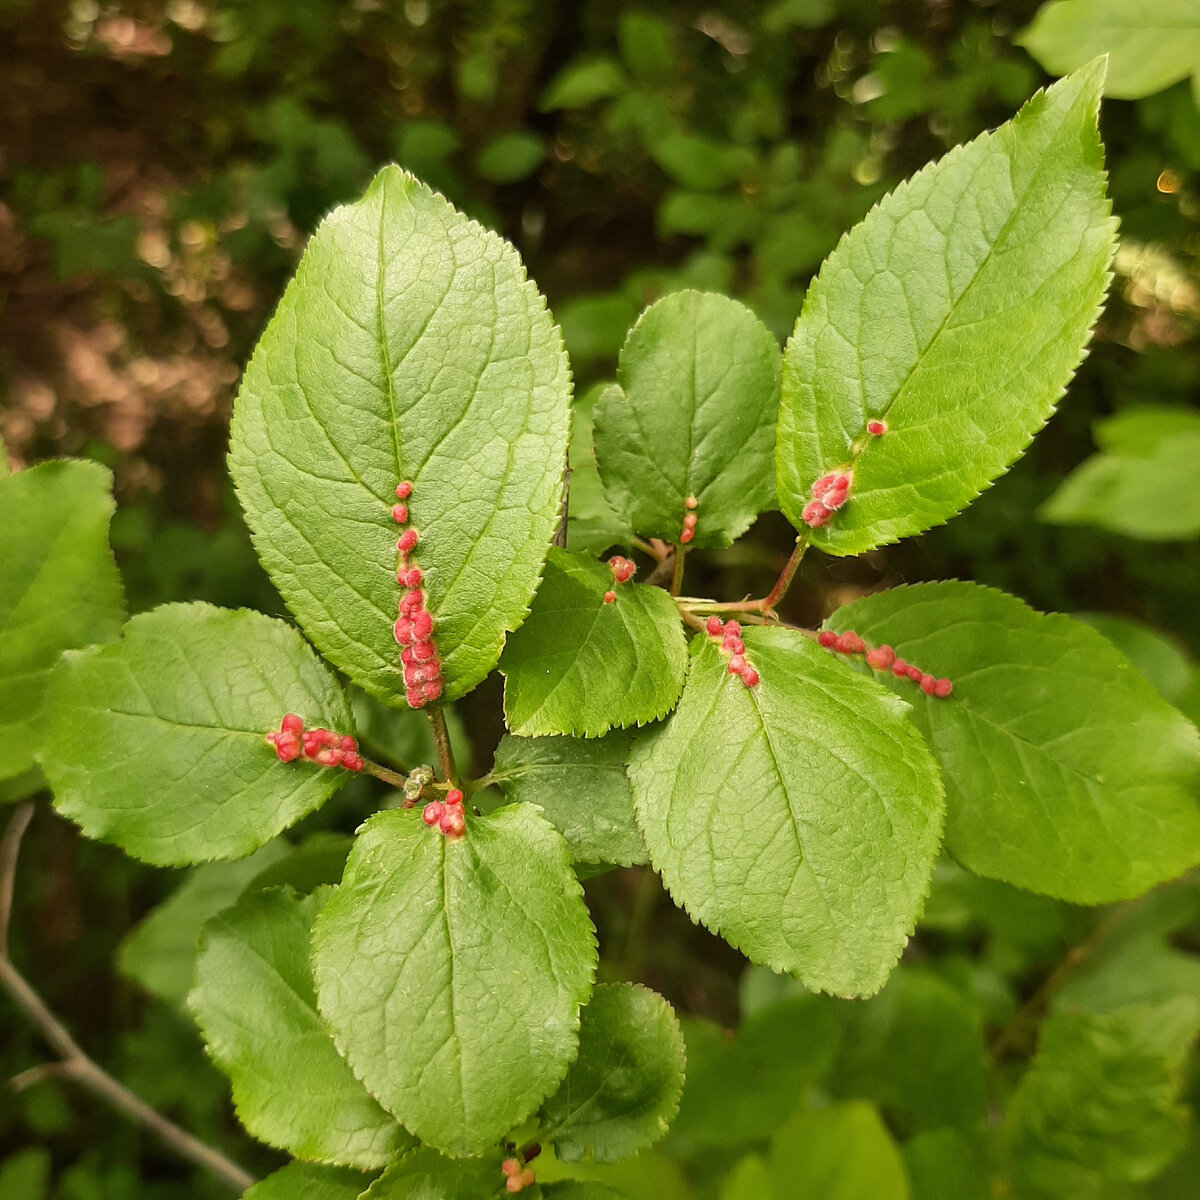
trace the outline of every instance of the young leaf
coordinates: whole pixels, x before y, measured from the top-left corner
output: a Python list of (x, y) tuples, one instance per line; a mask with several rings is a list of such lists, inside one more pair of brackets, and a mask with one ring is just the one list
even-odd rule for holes
[[(841, 1031), (838, 1008), (829, 999), (805, 993), (783, 999), (744, 1019), (734, 1037), (711, 1021), (684, 1019), (687, 1057), (687, 1076), (678, 1116), (672, 1126), (665, 1146), (675, 1158), (692, 1158), (718, 1148), (731, 1148), (760, 1142), (793, 1111), (807, 1088), (825, 1075), (837, 1054)], [(746, 1080), (754, 1080), (753, 1089), (745, 1086)]]
[[(687, 652), (678, 608), (663, 589), (631, 583), (616, 584), (611, 568), (597, 560), (553, 548), (546, 562), (544, 577), (524, 625), (509, 637), (499, 667), (505, 678), (504, 714), (511, 732), (526, 736), (565, 734), (595, 738), (615, 726), (639, 725), (664, 717), (678, 698), (686, 668)], [(615, 598), (609, 603), (604, 598), (611, 590)]]
[(1135, 99), (1161, 90), (1200, 70), (1200, 14), (1192, 0), (1075, 0), (1042, 4), (1032, 24), (1015, 38), (1050, 74), (1063, 75), (1100, 55), (1110, 56), (1105, 94), (1122, 99)]
[(963, 865), (978, 873), (1076, 903), (1100, 903), (1132, 897), (1200, 862), (1200, 733), (1163, 699), (1103, 636), (1067, 616), (1038, 614), (1015, 598), (975, 584), (948, 582), (893, 589), (846, 605), (828, 623), (838, 630), (853, 628), (871, 644), (891, 644), (901, 657), (953, 682), (954, 694), (944, 699), (924, 697), (911, 681), (882, 676), (898, 693), (915, 702), (914, 716), (940, 761), (947, 789), (946, 846)]
[(587, 740), (566, 737), (518, 738), (506, 734), (497, 748), (491, 777), (511, 801), (539, 804), (545, 816), (563, 835), (574, 861), (589, 863), (609, 862), (626, 867), (648, 861), (634, 813), (632, 794), (624, 766), (633, 735), (622, 730), (600, 738)]
[(918, 1200), (992, 1200), (993, 1193), (990, 1187), (990, 1165), (984, 1136), (952, 1127), (944, 1127), (919, 1134), (904, 1143), (902, 1149), (913, 1195)]
[(638, 532), (679, 543), (689, 496), (697, 499), (694, 547), (726, 546), (743, 533), (759, 512), (774, 504), (771, 463), (779, 398), (780, 349), (767, 328), (741, 303), (719, 295), (684, 290), (667, 296), (645, 311), (630, 331), (620, 356), (617, 385), (605, 392), (596, 403), (594, 436), (597, 465), (610, 506)]
[(181, 885), (165, 900), (150, 912), (122, 941), (118, 949), (117, 962), (121, 973), (167, 1003), (182, 1005), (192, 985), (200, 932), (204, 924), (222, 910), (235, 903), (247, 886), (267, 867), (287, 855), (288, 848), (282, 840), (273, 840), (247, 858), (231, 862), (206, 863), (192, 870)]
[(484, 1157), (467, 1160), (448, 1158), (427, 1146), (417, 1146), (406, 1153), (392, 1165), (362, 1195), (361, 1200), (492, 1200), (503, 1192), (505, 1177), (501, 1169), (502, 1156), (498, 1150), (491, 1150)]
[(303, 1162), (292, 1162), (257, 1183), (244, 1193), (242, 1200), (357, 1200), (371, 1180), (371, 1176), (350, 1169)]
[(43, 764), (60, 811), (77, 822), (90, 837), (112, 841), (133, 856), (163, 866), (245, 856), (327, 800), (350, 776), (341, 768), (323, 768), (306, 759), (283, 765), (264, 738), (289, 711), (303, 716), (306, 725), (351, 731), (350, 710), (336, 680), (292, 627), (254, 612), (221, 610), (202, 604), (171, 604), (132, 618), (120, 643), (67, 654), (55, 674), (49, 698), (51, 713)]
[[(785, 354), (777, 458), (779, 505), (797, 528), (808, 530), (803, 514), (819, 478), (836, 469), (853, 475), (848, 500), (811, 539), (829, 554), (856, 554), (944, 522), (969, 503), (1017, 458), (1046, 419), (1078, 364), (1107, 287), (1116, 227), (1109, 211), (1096, 117), (1105, 65), (1099, 60), (1030, 100), (1012, 122), (951, 152), (892, 193), (843, 239), (810, 288)], [(886, 423), (879, 437), (868, 430), (873, 420)]]
[(1159, 1004), (1127, 1007), (1106, 1015), (1066, 1014), (1050, 1016), (1042, 1026), (1038, 1052), (1007, 1107), (1005, 1132), (1016, 1176), (1033, 1195), (1052, 1197), (1096, 1194), (1102, 1182), (1146, 1180), (1162, 1169), (1181, 1150), (1187, 1111), (1178, 1103), (1183, 1063), (1200, 1021), (1200, 1010), (1191, 999), (1177, 998)]
[(632, 984), (599, 984), (581, 1016), (579, 1054), (556, 1093), (542, 1104), (539, 1137), (553, 1143), (559, 1160), (608, 1162), (630, 1157), (662, 1138), (677, 1110), (684, 1082), (685, 1046), (672, 1006), (651, 990)]
[(32, 768), (44, 736), (46, 692), (54, 666), (62, 651), (117, 639), (125, 616), (122, 585), (108, 542), (108, 525), (114, 509), (111, 472), (94, 462), (56, 460), (0, 479), (0, 654), (0, 780), (18, 776)]
[(312, 923), (333, 890), (326, 888), (304, 898), (285, 888), (248, 894), (234, 907), (209, 920), (203, 931), (189, 1004), (212, 1058), (230, 1078), (238, 1117), (253, 1136), (304, 1159), (366, 1169), (382, 1167), (413, 1139), (368, 1095), (338, 1053), (317, 1012), (308, 955)]
[(894, 1140), (872, 1106), (859, 1102), (798, 1111), (774, 1134), (767, 1163), (775, 1200), (909, 1200), (910, 1192), (903, 1161)]
[(756, 962), (795, 974), (809, 987), (844, 995), (870, 995), (882, 986), (908, 938), (926, 893), (941, 832), (943, 801), (936, 765), (907, 717), (908, 707), (874, 684), (853, 674), (798, 632), (779, 628), (745, 629), (746, 658), (762, 678), (753, 689), (728, 672), (726, 658), (711, 637), (696, 637), (682, 699), (670, 720), (635, 741), (629, 767), (637, 813), (651, 860), (678, 903)]
[(631, 543), (633, 532), (626, 522), (615, 515), (605, 498), (595, 459), (593, 429), (593, 410), (595, 401), (607, 386), (599, 382), (577, 397), (573, 404), (569, 458), (568, 521), (566, 546), (570, 550), (599, 556), (616, 544), (627, 548)]
[(378, 1100), (422, 1140), (451, 1154), (479, 1154), (525, 1117), (561, 1079), (575, 1051), (579, 1009), (589, 993), (597, 955), (590, 921), (562, 839), (529, 805), (503, 807), (484, 819), (468, 817), (465, 837), (452, 842), (424, 824), (418, 811), (389, 810), (367, 821), (350, 858), (342, 885), (315, 924), (313, 962), (320, 1009), (355, 1071)]
[(335, 210), (317, 230), (247, 370), (233, 418), (231, 468), (260, 556), (291, 610), (319, 649), (356, 682), (385, 701), (400, 704), (405, 692), (393, 626), (397, 613), (397, 526), (390, 513), (399, 481), (413, 481), (408, 514), (421, 539), (412, 560), (420, 564), (448, 699), (470, 690), (495, 665), (505, 636), (524, 616), (559, 517), (571, 385), (561, 337), (511, 246), (455, 211), (446, 201), (394, 166), (380, 172), (361, 201)]
[(1127, 411), (1097, 423), (1094, 434), (1102, 449), (1074, 470), (1039, 510), (1039, 518), (1050, 523), (1094, 525), (1114, 533), (1150, 541), (1185, 539), (1200, 533), (1200, 414), (1185, 410), (1148, 406)]

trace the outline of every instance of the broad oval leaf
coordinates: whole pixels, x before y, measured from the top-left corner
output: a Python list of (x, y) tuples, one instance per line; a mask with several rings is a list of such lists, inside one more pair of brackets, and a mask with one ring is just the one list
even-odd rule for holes
[(1109, 57), (1105, 94), (1118, 98), (1135, 99), (1157, 91), (1188, 77), (1200, 68), (1200, 12), (1194, 0), (1055, 0), (1041, 5), (1033, 22), (1015, 38), (1050, 74), (1063, 75), (1102, 54)]
[(798, 632), (779, 628), (745, 629), (746, 657), (761, 677), (755, 689), (727, 671), (727, 661), (712, 637), (695, 638), (687, 683), (673, 717), (635, 742), (629, 766), (637, 813), (650, 857), (675, 899), (691, 914), (757, 962), (796, 974), (808, 987), (843, 995), (871, 994), (881, 988), (910, 934), (928, 889), (942, 825), (943, 801), (936, 765), (908, 717), (909, 707), (843, 666)]
[(538, 1138), (554, 1145), (558, 1159), (609, 1162), (631, 1157), (663, 1137), (678, 1109), (684, 1081), (685, 1047), (679, 1024), (669, 1003), (649, 989), (633, 984), (600, 984), (582, 1013), (578, 1056), (556, 1093), (542, 1105)]
[(356, 1200), (371, 1181), (371, 1176), (349, 1169), (302, 1162), (291, 1162), (254, 1185), (243, 1194), (242, 1200)]
[(522, 738), (505, 735), (497, 748), (490, 779), (501, 788), (510, 801), (535, 803), (564, 837), (574, 861), (586, 863), (610, 863), (627, 866), (646, 862), (646, 853), (634, 813), (632, 794), (624, 766), (633, 736), (625, 730), (594, 739), (562, 737)]
[(408, 518), (421, 539), (412, 559), (421, 567), (448, 699), (470, 690), (495, 665), (506, 633), (522, 621), (559, 517), (569, 415), (570, 379), (560, 335), (512, 246), (455, 211), (449, 203), (394, 166), (380, 172), (361, 201), (335, 210), (316, 232), (247, 370), (233, 415), (231, 470), (263, 563), (305, 632), (328, 658), (367, 690), (390, 703), (402, 704), (405, 690), (392, 627), (397, 615), (397, 526), (391, 515), (399, 481), (413, 482)]
[(113, 842), (135, 857), (163, 866), (245, 856), (324, 802), (346, 782), (349, 772), (304, 761), (282, 764), (265, 738), (287, 712), (297, 712), (307, 724), (347, 732), (353, 729), (349, 707), (336, 679), (291, 626), (254, 612), (224, 610), (198, 603), (166, 605), (131, 619), (120, 643), (67, 654), (55, 674), (49, 698), (51, 713), (43, 764), (60, 812), (77, 822), (88, 836)]
[(325, 888), (304, 898), (285, 888), (254, 892), (204, 925), (189, 1004), (212, 1058), (230, 1078), (238, 1117), (253, 1136), (306, 1160), (367, 1169), (382, 1167), (413, 1139), (371, 1098), (339, 1055), (317, 1011), (309, 959), (312, 922), (327, 900), (331, 889)]
[(748, 308), (729, 297), (690, 290), (667, 295), (645, 311), (630, 331), (620, 356), (617, 385), (600, 396), (594, 410), (595, 454), (609, 506), (640, 533), (679, 543), (689, 496), (697, 500), (693, 547), (727, 546), (746, 529), (757, 515), (775, 502), (771, 466), (779, 398), (780, 350), (772, 334)]
[[(663, 589), (629, 582), (617, 585), (610, 567), (589, 557), (553, 548), (546, 561), (544, 577), (524, 625), (510, 636), (499, 665), (505, 677), (504, 708), (510, 731), (525, 736), (564, 734), (595, 738), (615, 726), (640, 725), (664, 717), (678, 698), (686, 669), (687, 649), (677, 605)], [(611, 590), (614, 600), (604, 601)]]
[(561, 1079), (575, 1051), (580, 1007), (589, 994), (597, 956), (591, 924), (562, 839), (529, 805), (502, 807), (485, 819), (467, 818), (466, 836), (453, 842), (422, 823), (420, 811), (390, 810), (375, 815), (363, 826), (340, 887), (315, 924), (313, 939), (313, 964), (320, 1008), (345, 1056), (375, 1098), (423, 1141), (450, 1154), (479, 1154), (525, 1117)]
[(971, 871), (1075, 903), (1092, 904), (1130, 898), (1200, 862), (1200, 735), (1101, 634), (1066, 616), (1039, 614), (1014, 597), (972, 583), (946, 582), (891, 589), (841, 608), (828, 623), (838, 630), (853, 628), (871, 644), (891, 644), (902, 657), (953, 681), (954, 693), (946, 699), (925, 698), (910, 681), (883, 676), (896, 691), (915, 703), (914, 715), (940, 762), (947, 789), (946, 848)]
[(362, 1196), (360, 1200), (493, 1200), (504, 1191), (505, 1176), (501, 1170), (502, 1155), (499, 1150), (490, 1150), (483, 1158), (461, 1159), (448, 1158), (429, 1146), (417, 1146), (405, 1154), (385, 1171)]
[(111, 473), (98, 463), (81, 461), (55, 461), (0, 478), (0, 668), (0, 780), (18, 776), (33, 766), (44, 736), (46, 693), (54, 666), (63, 651), (118, 639), (125, 615), (123, 588), (108, 541), (108, 525), (114, 509)]
[[(836, 469), (853, 474), (848, 500), (827, 525), (811, 530), (812, 543), (832, 554), (856, 554), (944, 522), (968, 504), (1018, 457), (1048, 417), (1079, 362), (1106, 291), (1116, 229), (1107, 199), (1097, 116), (1104, 64), (1097, 62), (1031, 99), (1014, 120), (927, 167), (883, 200), (837, 247), (812, 285), (785, 353), (777, 457), (779, 505), (798, 530), (809, 530), (802, 516), (819, 478)], [(868, 432), (872, 420), (887, 424), (881, 437)]]
[(1095, 425), (1095, 436), (1102, 449), (1073, 470), (1038, 512), (1039, 518), (1050, 523), (1094, 525), (1125, 536), (1156, 542), (1194, 537), (1200, 530), (1200, 414), (1188, 410), (1148, 406), (1126, 410)]

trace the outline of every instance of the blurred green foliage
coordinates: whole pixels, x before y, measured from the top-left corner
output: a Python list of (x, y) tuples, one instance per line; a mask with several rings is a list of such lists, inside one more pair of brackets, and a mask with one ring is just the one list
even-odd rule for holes
[[(781, 340), (790, 332), (810, 277), (839, 237), (897, 182), (952, 145), (1004, 120), (1047, 78), (1014, 38), (1036, 15), (1037, 0), (705, 0), (672, 1), (436, 0), (0, 0), (0, 431), (15, 467), (62, 453), (94, 456), (115, 469), (120, 504), (112, 535), (134, 612), (177, 598), (281, 610), (253, 554), (225, 476), (226, 420), (239, 371), (308, 235), (329, 207), (359, 193), (381, 161), (396, 160), (517, 245), (564, 328), (580, 394), (610, 377), (627, 328), (648, 303), (679, 286), (723, 290), (746, 301)], [(893, 1187), (899, 1137), (916, 1196), (964, 1196), (978, 1174), (946, 1175), (977, 1152), (967, 1135), (939, 1126), (944, 1110), (979, 1111), (978, 1074), (957, 1073), (954, 1093), (879, 1065), (975, 1060), (1064, 953), (1106, 918), (967, 875), (945, 862), (906, 967), (880, 997), (839, 1015), (756, 969), (739, 978), (742, 960), (664, 905), (634, 872), (611, 872), (587, 883), (609, 973), (634, 970), (686, 1012), (695, 1081), (667, 1145), (610, 1172), (634, 1196), (763, 1196), (791, 1159), (804, 1122), (823, 1121), (830, 1139), (865, 1147), (862, 1169)], [(1195, 422), (1200, 361), (1200, 118), (1187, 81), (1137, 100), (1107, 101), (1101, 118), (1122, 242), (1109, 306), (1067, 404), (1019, 465), (950, 526), (856, 561), (807, 558), (788, 615), (807, 624), (864, 588), (955, 575), (1007, 588), (1042, 608), (1085, 611), (1189, 715), (1200, 718), (1200, 545), (1156, 469), (1194, 480), (1195, 463), (1172, 452), (1174, 423)], [(27, 840), (14, 921), (14, 953), (91, 1053), (150, 1102), (263, 1175), (280, 1159), (237, 1131), (221, 1078), (180, 1012), (180, 933), (216, 895), (234, 897), (241, 880), (152, 871), (42, 815)], [(206, 1200), (226, 1193), (52, 1074), (0, 1094), (0, 1196), (7, 1200)], [(1065, 996), (1094, 1023), (1145, 977), (1195, 995), (1200, 920), (1191, 883), (1101, 926), (1091, 967)], [(767, 516), (744, 542), (699, 562), (689, 586), (756, 593), (773, 579), (791, 540), (784, 523)], [(361, 780), (294, 835), (346, 833), (382, 800)], [(357, 697), (369, 740), (396, 759), (429, 754), (419, 735)], [(498, 690), (483, 688), (462, 708), (481, 771), (500, 733)], [(1096, 451), (1107, 472), (1142, 471), (1124, 505), (1080, 490), (1076, 469)], [(1166, 1198), (1191, 1194), (1200, 1139), (1190, 1125), (1191, 1148), (1159, 1181), (1104, 1194)], [(6, 1011), (0, 1055), (6, 1077), (45, 1061), (36, 1037)], [(753, 1070), (772, 1103), (769, 1118), (727, 1108), (728, 1089)], [(138, 958), (156, 936), (177, 956), (164, 976)], [(597, 551), (613, 529), (585, 511), (576, 531)], [(582, 441), (571, 452), (583, 488), (595, 487)], [(183, 883), (157, 928), (138, 921)], [(820, 1117), (790, 1113), (812, 1097), (837, 1102)], [(1163, 418), (1140, 443), (1134, 437), (1149, 405)], [(806, 1185), (820, 1192), (822, 1163), (807, 1161)], [(1030, 1030), (1017, 1021), (1014, 1050), (1031, 1051)], [(1144, 506), (1147, 520), (1120, 521), (1130, 504)], [(1200, 1099), (1193, 1057), (1186, 1094)], [(743, 1022), (735, 1050), (721, 1030)]]

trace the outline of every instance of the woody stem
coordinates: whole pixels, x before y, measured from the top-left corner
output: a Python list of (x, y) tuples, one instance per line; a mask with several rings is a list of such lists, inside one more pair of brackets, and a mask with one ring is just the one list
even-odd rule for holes
[(442, 706), (433, 706), (426, 711), (430, 724), (441, 773), (444, 780), (451, 783), (457, 783), (457, 773), (448, 730)]

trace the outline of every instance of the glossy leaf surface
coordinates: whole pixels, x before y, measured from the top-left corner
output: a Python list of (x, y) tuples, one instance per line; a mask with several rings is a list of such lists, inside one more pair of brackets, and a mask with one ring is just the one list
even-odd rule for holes
[[(817, 479), (836, 469), (853, 473), (849, 498), (829, 523), (813, 531), (812, 543), (833, 554), (856, 554), (940, 524), (962, 509), (1018, 457), (1047, 418), (1079, 363), (1107, 286), (1116, 230), (1107, 198), (1097, 118), (1104, 63), (1096, 62), (1031, 99), (1013, 121), (949, 153), (895, 190), (840, 242), (811, 286), (785, 355), (777, 461), (779, 506), (798, 529), (808, 531), (802, 516)], [(887, 423), (882, 437), (867, 431), (872, 420)]]
[(370, 693), (399, 704), (405, 693), (392, 626), (397, 614), (397, 526), (391, 515), (399, 481), (413, 482), (408, 519), (422, 539), (412, 559), (421, 566), (448, 698), (470, 689), (496, 664), (505, 634), (523, 619), (559, 516), (569, 414), (570, 379), (560, 336), (513, 248), (396, 167), (382, 170), (361, 201), (333, 211), (316, 232), (248, 368), (235, 407), (231, 468), (261, 559), (301, 626), (327, 657)]

